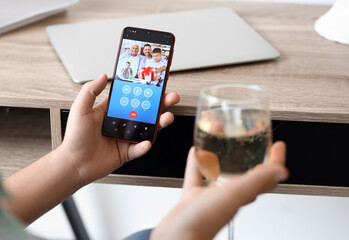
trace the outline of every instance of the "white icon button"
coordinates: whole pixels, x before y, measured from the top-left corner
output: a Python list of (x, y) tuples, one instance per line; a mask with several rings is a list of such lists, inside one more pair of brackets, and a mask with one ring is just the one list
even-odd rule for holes
[(142, 92), (142, 89), (139, 87), (135, 87), (133, 91), (133, 92), (135, 96), (139, 96)]
[(142, 108), (145, 109), (149, 109), (150, 107), (150, 102), (146, 100), (142, 102)]
[(149, 88), (147, 88), (144, 92), (144, 96), (148, 98), (149, 98), (153, 95), (153, 91)]
[(139, 106), (139, 100), (137, 99), (132, 99), (131, 104), (131, 106), (135, 108)]
[(120, 100), (120, 104), (123, 106), (125, 106), (129, 103), (129, 99), (126, 97), (122, 97)]
[(126, 86), (123, 86), (122, 90), (124, 94), (129, 94), (131, 91), (131, 87), (128, 85), (124, 85)]

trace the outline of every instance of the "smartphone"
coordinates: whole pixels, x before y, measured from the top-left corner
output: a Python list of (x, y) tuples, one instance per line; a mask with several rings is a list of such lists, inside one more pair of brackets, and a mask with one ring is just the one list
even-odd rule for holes
[(175, 38), (172, 33), (132, 27), (126, 27), (123, 31), (121, 37), (112, 81), (109, 96), (107, 112), (104, 121), (102, 131), (103, 135), (121, 140), (133, 142), (139, 142), (148, 140), (154, 143), (156, 136), (165, 91), (174, 48)]

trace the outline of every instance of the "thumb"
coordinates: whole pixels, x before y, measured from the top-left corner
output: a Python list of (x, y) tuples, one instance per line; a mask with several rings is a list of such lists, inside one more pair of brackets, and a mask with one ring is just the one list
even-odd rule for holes
[(151, 149), (152, 145), (150, 141), (145, 141), (135, 144), (131, 144), (129, 147), (127, 154), (127, 161), (129, 161), (142, 156), (148, 152)]
[(275, 188), (279, 182), (286, 180), (288, 178), (289, 174), (287, 170), (283, 165), (279, 164), (275, 164), (271, 165), (264, 165), (254, 169), (239, 178), (230, 180), (226, 183), (228, 188), (231, 188), (231, 194), (235, 196), (239, 196), (240, 206), (247, 204), (255, 200), (258, 195), (269, 191)]
[(80, 111), (82, 113), (87, 113), (91, 111), (92, 109), (97, 96), (104, 90), (107, 84), (108, 79), (106, 75), (104, 74), (103, 74), (95, 80), (92, 81), (84, 84), (79, 93), (73, 104), (72, 108), (77, 108), (76, 110)]
[(287, 179), (289, 175), (288, 171), (285, 167), (286, 157), (286, 146), (284, 142), (278, 141), (272, 145), (269, 156), (267, 165), (259, 165), (249, 172), (241, 177), (241, 179), (236, 183), (240, 185), (240, 188), (243, 188), (241, 199), (242, 200), (242, 204), (246, 204), (254, 200), (257, 195), (271, 190), (276, 187), (278, 182), (283, 181)]
[(203, 182), (203, 178), (199, 171), (197, 164), (197, 159), (195, 153), (195, 147), (192, 147), (189, 152), (188, 154), (185, 172), (183, 187), (184, 191), (191, 191), (189, 190), (193, 187), (199, 186), (202, 186)]

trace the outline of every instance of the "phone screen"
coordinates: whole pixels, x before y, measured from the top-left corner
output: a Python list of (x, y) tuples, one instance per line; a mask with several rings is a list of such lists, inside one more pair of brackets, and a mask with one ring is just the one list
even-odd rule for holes
[(103, 134), (107, 136), (134, 142), (139, 142), (145, 140), (149, 140), (153, 142), (155, 139), (159, 115), (161, 110), (163, 95), (165, 91), (173, 49), (174, 41), (174, 36), (170, 33), (151, 30), (128, 27), (124, 29), (120, 43), (118, 55), (110, 92), (107, 112), (103, 126)]

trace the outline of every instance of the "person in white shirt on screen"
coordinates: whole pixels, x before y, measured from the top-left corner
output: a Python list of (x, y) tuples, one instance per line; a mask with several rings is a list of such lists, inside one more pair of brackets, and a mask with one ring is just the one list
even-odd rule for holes
[[(154, 62), (153, 63), (153, 67), (156, 68), (160, 68), (163, 64), (161, 61), (161, 50), (160, 48), (156, 48), (153, 50), (153, 54), (152, 54)], [(158, 71), (160, 72), (155, 72), (154, 77), (152, 83), (153, 84), (154, 84), (157, 86), (162, 86), (165, 76), (166, 71)]]
[(120, 59), (127, 58), (129, 59), (127, 60), (136, 66), (136, 72), (137, 74), (140, 66), (141, 61), (144, 60), (145, 57), (143, 55), (139, 54), (139, 45), (135, 44), (133, 44), (130, 49), (130, 51), (127, 51), (120, 56)]

